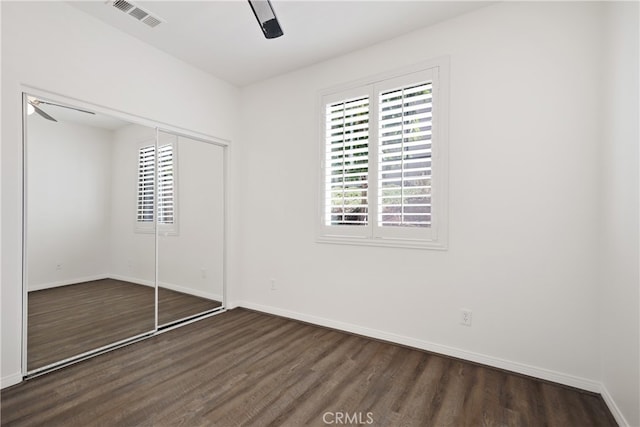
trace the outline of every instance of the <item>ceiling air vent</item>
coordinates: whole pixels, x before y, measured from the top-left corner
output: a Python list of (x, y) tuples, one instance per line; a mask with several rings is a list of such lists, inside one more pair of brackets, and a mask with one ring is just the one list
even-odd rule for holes
[(149, 26), (153, 28), (157, 26), (161, 23), (165, 21), (159, 17), (152, 14), (148, 11), (128, 1), (124, 0), (115, 0), (107, 2), (115, 8), (133, 17), (137, 20), (144, 23)]
[(113, 7), (114, 7), (124, 12), (127, 12), (133, 8), (135, 7), (130, 3), (124, 0), (117, 0), (112, 3)]
[(158, 19), (158, 18), (151, 15), (149, 15), (143, 19), (141, 21), (153, 28), (154, 27), (160, 24), (162, 21)]

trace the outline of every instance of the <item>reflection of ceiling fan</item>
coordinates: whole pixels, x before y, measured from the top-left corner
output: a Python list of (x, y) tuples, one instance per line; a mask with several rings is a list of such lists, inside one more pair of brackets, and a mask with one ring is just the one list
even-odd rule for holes
[(50, 105), (70, 109), (89, 114), (95, 115), (95, 113), (90, 111), (85, 110), (74, 107), (39, 100), (35, 98), (29, 97), (28, 100), (28, 114), (31, 114), (30, 109), (33, 108), (33, 112), (35, 112), (44, 118), (51, 121), (57, 122), (57, 120), (55, 119), (40, 108), (41, 105)]

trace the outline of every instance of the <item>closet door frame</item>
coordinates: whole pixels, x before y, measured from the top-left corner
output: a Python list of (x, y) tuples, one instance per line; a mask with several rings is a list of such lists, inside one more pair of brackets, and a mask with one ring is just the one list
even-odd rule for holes
[[(227, 294), (228, 248), (227, 241), (228, 231), (229, 151), (230, 141), (157, 121), (137, 115), (131, 114), (24, 84), (20, 86), (22, 97), (22, 243), (22, 301), (21, 338), (21, 374), (24, 379), (32, 378), (53, 371), (130, 344), (226, 311), (227, 303)], [(27, 366), (28, 346), (28, 285), (27, 228), (28, 198), (27, 117), (27, 95), (44, 98), (51, 101), (74, 106), (150, 128), (155, 129), (155, 145), (157, 151), (159, 131), (222, 147), (223, 151), (223, 242), (221, 266), (222, 270), (222, 302), (221, 306), (186, 319), (178, 323), (159, 329), (158, 320), (158, 230), (156, 213), (158, 192), (155, 192), (154, 215), (154, 241), (155, 261), (154, 270), (155, 310), (154, 329), (144, 333), (89, 351), (29, 371)], [(158, 180), (156, 175), (154, 182)]]

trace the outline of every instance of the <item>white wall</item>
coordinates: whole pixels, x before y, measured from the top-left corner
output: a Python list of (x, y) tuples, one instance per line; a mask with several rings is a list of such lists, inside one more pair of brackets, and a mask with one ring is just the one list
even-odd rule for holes
[(607, 31), (604, 62), (604, 131), (602, 141), (602, 188), (600, 204), (603, 216), (601, 258), (601, 352), (602, 380), (608, 392), (605, 398), (616, 405), (626, 421), (617, 420), (632, 426), (640, 426), (640, 326), (639, 307), (640, 303), (639, 198), (639, 120), (640, 116), (639, 103), (640, 79), (639, 56), (639, 6), (637, 2), (608, 4), (605, 23)]
[(236, 127), (238, 92), (235, 87), (192, 67), (114, 29), (61, 2), (4, 2), (0, 3), (2, 10), (2, 210), (1, 356), (0, 373), (3, 387), (20, 380), (21, 325), (21, 231), (22, 227), (21, 176), (21, 92), (23, 84), (205, 134), (233, 140)]
[[(461, 17), (329, 61), (243, 88), (241, 102), (241, 123), (252, 123), (241, 131), (243, 167), (241, 219), (242, 298), (247, 306), (336, 326), (472, 359), (594, 390), (599, 388), (598, 325), (598, 186), (600, 91), (601, 22), (601, 3), (506, 3), (494, 5)], [(318, 91), (339, 84), (443, 55), (451, 56), (450, 143), (450, 249), (446, 252), (318, 244), (314, 240), (314, 225), (317, 214)], [(459, 326), (459, 310), (463, 307), (473, 310), (473, 327)], [(271, 278), (276, 279), (276, 291), (269, 290)]]
[(63, 122), (49, 121), (33, 113), (27, 120), (28, 135), (27, 150), (28, 178), (27, 253), (27, 281), (29, 290), (42, 289), (58, 285), (75, 283), (102, 276), (109, 271), (110, 247), (109, 241), (111, 198), (111, 131)]

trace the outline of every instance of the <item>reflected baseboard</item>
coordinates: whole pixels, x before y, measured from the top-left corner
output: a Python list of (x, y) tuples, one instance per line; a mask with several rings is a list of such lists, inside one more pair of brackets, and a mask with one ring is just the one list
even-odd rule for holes
[(148, 280), (139, 278), (120, 275), (115, 274), (111, 274), (107, 277), (114, 280), (118, 280), (146, 286), (153, 287), (154, 287), (154, 281), (152, 280)]
[[(35, 285), (30, 286), (28, 290), (29, 292), (76, 284), (98, 280), (109, 279), (117, 280), (153, 287), (154, 283), (153, 280), (149, 280), (133, 277), (125, 276), (114, 274), (101, 274), (93, 276), (82, 277)], [(159, 286), (171, 290), (207, 299), (218, 301), (222, 301), (222, 295), (220, 294), (193, 289), (179, 285), (166, 282), (159, 282)]]
[(114, 276), (107, 274), (101, 274), (99, 275), (89, 276), (76, 278), (66, 279), (58, 281), (33, 285), (29, 285), (28, 292), (36, 291), (70, 285), (104, 279), (112, 278)]
[[(163, 288), (211, 300), (222, 301), (223, 295), (194, 289), (166, 282), (159, 282), (159, 286)], [(109, 278), (147, 286), (154, 287), (154, 282), (152, 281), (137, 278), (118, 275), (109, 275)]]
[(159, 286), (163, 288), (195, 296), (207, 299), (221, 302), (223, 297), (221, 294), (217, 294), (193, 289), (177, 285), (164, 282), (159, 282)]

